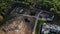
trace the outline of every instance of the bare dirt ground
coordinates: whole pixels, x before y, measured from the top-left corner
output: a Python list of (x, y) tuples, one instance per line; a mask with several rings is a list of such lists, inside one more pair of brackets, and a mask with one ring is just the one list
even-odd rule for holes
[[(0, 31), (0, 34), (32, 34), (34, 25), (35, 23), (35, 18), (23, 16), (18, 16), (20, 17), (17, 17), (8, 21), (5, 26), (4, 25)], [(29, 22), (27, 22), (23, 19), (27, 18), (31, 21)]]

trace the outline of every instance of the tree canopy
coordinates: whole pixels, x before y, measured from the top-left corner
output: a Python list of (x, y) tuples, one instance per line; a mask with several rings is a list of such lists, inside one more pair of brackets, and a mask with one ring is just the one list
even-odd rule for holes
[(60, 0), (0, 0), (0, 16), (2, 16), (4, 18), (6, 14), (6, 13), (10, 12), (7, 10), (11, 8), (13, 3), (16, 2), (20, 2), (26, 4), (30, 4), (37, 5), (38, 7), (38, 5), (42, 7), (42, 9), (43, 9), (56, 12), (58, 14), (60, 14)]

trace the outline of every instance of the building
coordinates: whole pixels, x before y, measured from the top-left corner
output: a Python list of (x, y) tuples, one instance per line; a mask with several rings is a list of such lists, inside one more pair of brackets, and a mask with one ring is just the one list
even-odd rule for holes
[(43, 10), (41, 11), (40, 12), (40, 17), (39, 15), (40, 20), (47, 21), (52, 21), (54, 18), (54, 14), (53, 13), (48, 11)]
[(60, 26), (54, 24), (50, 25), (52, 24), (48, 24), (44, 23), (42, 26), (42, 28), (41, 33), (44, 34), (60, 34)]

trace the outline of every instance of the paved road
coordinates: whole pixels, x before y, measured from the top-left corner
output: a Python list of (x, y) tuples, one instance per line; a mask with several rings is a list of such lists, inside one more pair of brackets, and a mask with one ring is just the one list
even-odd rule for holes
[(39, 18), (40, 20), (39, 16), (41, 12), (39, 12), (37, 16), (33, 16), (22, 14), (17, 15), (19, 16), (20, 15), (29, 17), (33, 17), (36, 18), (35, 25), (33, 30), (33, 34), (35, 34), (35, 29), (37, 25)]
[(20, 15), (29, 17), (33, 17), (36, 18), (35, 24), (33, 30), (33, 34), (35, 34), (35, 29), (37, 25), (39, 18), (40, 20), (39, 16), (41, 12), (39, 12), (37, 16), (34, 16), (22, 14), (18, 14), (18, 17)]
[(36, 27), (39, 19), (39, 16), (41, 12), (39, 12), (36, 18), (35, 25), (33, 30), (33, 34), (35, 34)]
[[(19, 15), (23, 16), (32, 17), (36, 18), (35, 25), (33, 30), (33, 34), (35, 34), (35, 29), (37, 25), (39, 19), (40, 20), (42, 19), (40, 18), (39, 17), (39, 16), (42, 11), (40, 11), (37, 16), (34, 16), (22, 14), (17, 14), (17, 16), (21, 16)], [(52, 19), (54, 17), (53, 15)], [(42, 20), (44, 20), (43, 18)]]

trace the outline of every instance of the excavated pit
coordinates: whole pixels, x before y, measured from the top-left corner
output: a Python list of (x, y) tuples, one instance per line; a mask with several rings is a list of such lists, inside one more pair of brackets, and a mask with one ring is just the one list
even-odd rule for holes
[[(32, 34), (35, 22), (35, 18), (31, 17), (21, 16), (17, 17), (14, 17), (16, 18), (9, 20), (9, 21), (5, 23), (7, 24), (3, 27), (2, 28), (2, 32), (5, 32), (4, 33), (5, 34)], [(27, 18), (27, 22), (26, 20)], [(2, 33), (0, 33), (2, 34), (4, 34)], [(28, 21), (29, 21), (29, 22), (28, 23)]]

